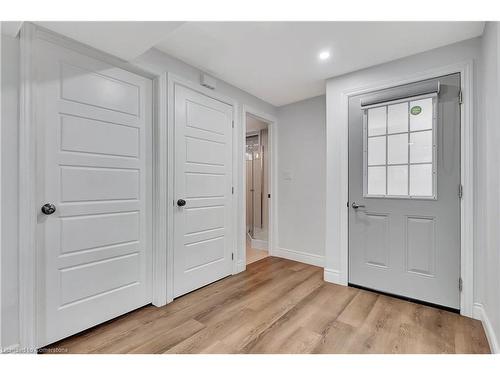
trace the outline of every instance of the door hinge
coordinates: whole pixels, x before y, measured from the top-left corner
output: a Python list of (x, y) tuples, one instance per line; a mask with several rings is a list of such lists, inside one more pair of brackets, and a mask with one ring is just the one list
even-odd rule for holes
[(232, 194), (234, 194), (234, 187), (232, 187)]
[(234, 260), (234, 253), (231, 254), (231, 259)]
[(463, 94), (461, 89), (459, 92), (459, 103), (460, 105), (463, 104)]
[(461, 276), (459, 279), (459, 291), (462, 292), (463, 286), (463, 282)]
[(461, 200), (463, 196), (463, 185), (461, 184), (459, 184), (458, 191), (458, 196)]
[(234, 128), (234, 120), (232, 120), (232, 128)]

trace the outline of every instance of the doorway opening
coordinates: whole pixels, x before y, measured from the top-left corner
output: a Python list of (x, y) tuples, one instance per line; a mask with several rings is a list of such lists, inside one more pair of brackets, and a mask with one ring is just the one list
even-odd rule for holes
[(249, 114), (246, 114), (246, 150), (245, 154), (246, 178), (246, 263), (249, 264), (269, 256), (269, 199), (270, 195), (269, 184), (269, 124)]

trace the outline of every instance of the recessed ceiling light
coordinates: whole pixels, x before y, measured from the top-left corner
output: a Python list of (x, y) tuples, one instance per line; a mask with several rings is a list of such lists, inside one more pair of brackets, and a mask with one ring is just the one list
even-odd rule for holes
[(328, 51), (323, 51), (319, 53), (319, 59), (322, 60), (328, 60), (326, 59), (330, 58), (330, 52)]

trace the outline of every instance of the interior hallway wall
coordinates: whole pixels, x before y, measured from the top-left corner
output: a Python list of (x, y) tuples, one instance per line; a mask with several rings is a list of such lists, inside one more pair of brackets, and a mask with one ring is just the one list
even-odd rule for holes
[(278, 172), (277, 176), (278, 190), (278, 212), (279, 234), (278, 239), (279, 255), (322, 266), (325, 252), (325, 219), (326, 137), (326, 97), (322, 95), (278, 108)]
[(268, 194), (270, 193), (269, 188), (269, 144), (268, 140), (269, 132), (267, 128), (261, 132), (261, 141), (263, 149), (263, 170), (262, 177), (263, 175), (262, 192), (262, 209), (263, 213), (262, 218), (262, 226), (266, 231), (266, 240), (270, 239), (269, 238), (269, 201)]
[[(261, 130), (258, 135), (254, 135), (249, 138), (247, 132), (247, 145), (252, 148), (259, 147), (254, 152), (250, 151), (246, 161), (246, 185), (247, 199), (246, 210), (247, 230), (254, 239), (267, 241), (267, 219), (269, 213), (267, 207), (267, 191), (266, 186), (267, 180), (266, 176), (267, 170), (267, 130)], [(259, 139), (258, 147), (254, 145), (255, 139)]]
[(490, 337), (490, 346), (496, 346), (496, 351), (500, 351), (499, 343), (500, 335), (500, 237), (499, 233), (500, 213), (500, 173), (499, 169), (500, 161), (500, 115), (498, 109), (500, 101), (500, 77), (499, 73), (500, 63), (500, 28), (498, 22), (487, 22), (482, 40), (481, 62), (479, 66), (480, 84), (481, 89), (479, 93), (478, 122), (475, 131), (475, 147), (476, 151), (475, 180), (476, 197), (475, 208), (475, 219), (476, 285), (476, 301), (479, 312), (495, 335)]
[(0, 347), (7, 348), (18, 343), (19, 337), (18, 327), (19, 321), (18, 292), (18, 223), (17, 218), (18, 204), (18, 101), (19, 71), (18, 67), (19, 61), (19, 40), (8, 36), (1, 36), (2, 59), (1, 64), (1, 98), (2, 102), (1, 121), (1, 143), (0, 147), (1, 153), (1, 200), (2, 204), (1, 219), (1, 254), (0, 264), (1, 288), (0, 292), (1, 300), (1, 330)]
[[(246, 123), (246, 127), (247, 145), (249, 136), (258, 134), (260, 141), (260, 146), (261, 150), (257, 152), (259, 158), (253, 161), (249, 160), (246, 154), (246, 190), (247, 194), (246, 201), (246, 209), (247, 231), (250, 229), (252, 221), (252, 214), (254, 218), (253, 222), (255, 227), (253, 238), (263, 241), (268, 241), (268, 227), (269, 211), (268, 186), (269, 182), (268, 169), (269, 158), (268, 133), (268, 124), (253, 117), (247, 114)], [(252, 209), (252, 187), (255, 195)]]
[[(129, 63), (156, 74), (161, 74), (165, 72), (172, 73), (180, 77), (195, 83), (199, 83), (202, 71), (154, 48), (153, 48)], [(241, 106), (245, 104), (251, 107), (274, 116), (276, 113), (276, 107), (244, 91), (221, 80), (217, 79), (217, 86), (214, 91), (238, 101), (240, 106), (238, 115), (242, 116), (242, 110)]]

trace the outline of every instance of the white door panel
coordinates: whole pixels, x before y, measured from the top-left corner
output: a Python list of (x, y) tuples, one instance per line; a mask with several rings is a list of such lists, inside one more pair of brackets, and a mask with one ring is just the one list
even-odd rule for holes
[[(98, 154), (136, 158), (139, 157), (139, 147), (140, 135), (139, 128), (113, 124), (108, 122), (92, 120), (74, 116), (62, 116), (61, 121), (61, 150), (68, 151)], [(114, 142), (115, 139), (120, 139), (120, 142)]]
[(40, 207), (45, 203), (53, 203), (58, 209), (51, 215), (38, 214), (38, 242), (40, 258), (39, 322), (38, 345), (42, 346), (96, 325), (151, 302), (151, 220), (151, 167), (152, 84), (151, 80), (45, 41), (37, 40), (35, 57), (37, 78), (36, 94), (37, 126), (38, 200)]
[(138, 212), (125, 212), (123, 213), (116, 213), (93, 215), (80, 215), (60, 218), (60, 231), (61, 235), (60, 242), (60, 253), (65, 254), (70, 253), (75, 251), (91, 249), (98, 247), (107, 246), (114, 244), (140, 240), (140, 218)]
[(121, 169), (113, 168), (101, 168), (61, 166), (61, 201), (65, 202), (80, 201), (92, 201), (128, 199), (139, 199), (140, 181), (140, 175), (138, 170)]
[(83, 68), (69, 61), (63, 61), (60, 63), (61, 77), (61, 98), (83, 104), (91, 105), (105, 109), (129, 114), (137, 117), (139, 114), (140, 98), (140, 87), (135, 83), (129, 82), (129, 77), (122, 77), (126, 80), (122, 80), (113, 73), (119, 68), (110, 68), (103, 71), (102, 69), (95, 70), (95, 64), (87, 68)]
[(175, 186), (175, 200), (184, 199), (187, 204), (183, 207), (175, 206), (174, 211), (174, 298), (231, 274), (232, 265), (232, 226), (231, 221), (232, 181), (232, 122), (233, 110), (231, 106), (179, 85), (174, 86), (175, 103), (175, 170), (174, 174)]

